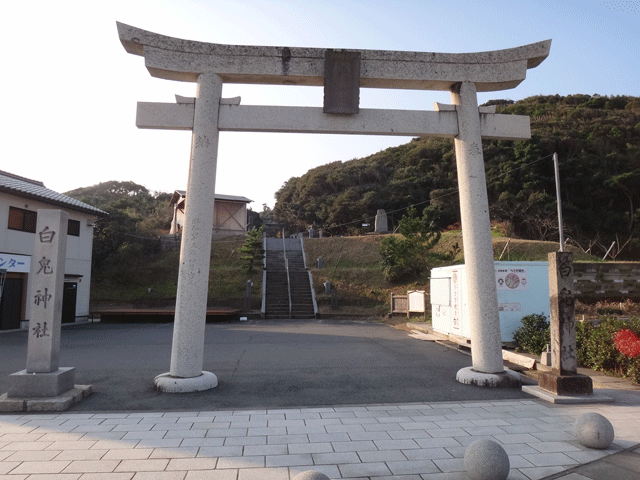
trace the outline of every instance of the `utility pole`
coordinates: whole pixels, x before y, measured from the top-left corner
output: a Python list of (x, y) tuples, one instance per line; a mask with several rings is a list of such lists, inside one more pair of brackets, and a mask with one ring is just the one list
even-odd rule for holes
[(558, 157), (557, 153), (553, 153), (553, 158), (555, 174), (556, 191), (557, 201), (558, 218), (559, 222), (559, 230), (560, 252), (565, 252), (565, 242), (563, 230), (563, 222), (561, 201), (560, 188), (559, 168), (558, 161)]

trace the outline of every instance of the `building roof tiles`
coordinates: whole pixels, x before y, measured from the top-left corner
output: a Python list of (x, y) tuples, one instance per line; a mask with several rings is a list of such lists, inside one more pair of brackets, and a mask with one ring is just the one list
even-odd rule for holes
[(45, 187), (41, 181), (33, 180), (6, 172), (0, 170), (0, 192), (4, 192), (37, 200), (54, 205), (99, 216), (107, 216), (106, 212), (90, 205), (63, 194), (56, 192)]

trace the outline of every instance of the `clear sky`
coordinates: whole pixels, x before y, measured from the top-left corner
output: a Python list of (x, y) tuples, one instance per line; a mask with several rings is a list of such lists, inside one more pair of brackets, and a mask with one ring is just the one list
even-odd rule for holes
[[(496, 97), (516, 100), (535, 95), (567, 94), (640, 95), (640, 1), (558, 0), (154, 0), (64, 1), (13, 1), (3, 6), (1, 35), (2, 129), (0, 169), (43, 182), (58, 193), (111, 180), (134, 181), (155, 192), (186, 189), (191, 132), (139, 130), (135, 127), (136, 101), (174, 102), (174, 95), (195, 96), (195, 85), (151, 78), (141, 57), (126, 54), (117, 37), (116, 20), (157, 33), (192, 40), (225, 44), (397, 50), (453, 53), (505, 49), (552, 38), (551, 55), (538, 67), (528, 71), (527, 79), (516, 89), (479, 95), (480, 104)], [(263, 202), (273, 206), (275, 192), (289, 179), (325, 163), (362, 157), (409, 140), (403, 137), (239, 133), (221, 132), (216, 192), (253, 198), (252, 210), (261, 211)], [(279, 87), (228, 85), (223, 90), (224, 97), (241, 96), (243, 105), (281, 105), (322, 106), (322, 87)], [(433, 101), (450, 103), (447, 92), (361, 90), (361, 108), (433, 109)]]

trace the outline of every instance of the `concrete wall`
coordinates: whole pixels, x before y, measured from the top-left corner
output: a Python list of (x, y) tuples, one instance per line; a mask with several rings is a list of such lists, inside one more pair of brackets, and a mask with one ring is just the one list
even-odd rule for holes
[(575, 294), (577, 298), (583, 300), (592, 300), (615, 298), (628, 298), (640, 300), (640, 262), (576, 263), (574, 269)]

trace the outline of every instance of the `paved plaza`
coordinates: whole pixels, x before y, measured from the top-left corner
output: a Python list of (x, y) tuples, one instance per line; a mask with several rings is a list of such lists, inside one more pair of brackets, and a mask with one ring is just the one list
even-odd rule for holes
[[(154, 373), (164, 369), (170, 345), (170, 328), (166, 325), (88, 325), (63, 328), (62, 364), (92, 358), (94, 365), (74, 363), (83, 382), (93, 375), (95, 393), (62, 414), (0, 414), (0, 480), (180, 480), (209, 479), (238, 480), (259, 479), (290, 480), (304, 470), (317, 470), (333, 478), (416, 480), (443, 479), (467, 479), (463, 462), (465, 448), (476, 439), (489, 438), (501, 444), (510, 457), (510, 479), (562, 478), (568, 480), (617, 478), (632, 480), (640, 477), (640, 392), (626, 383), (596, 382), (596, 387), (617, 399), (613, 404), (554, 406), (515, 390), (487, 389), (459, 385), (453, 377), (459, 365), (468, 365), (471, 358), (455, 350), (409, 337), (407, 332), (368, 322), (256, 322), (207, 325), (206, 350), (205, 368), (213, 370), (228, 389), (190, 394), (160, 394), (144, 397)], [(594, 450), (580, 445), (572, 431), (576, 418), (584, 412), (598, 412), (611, 420), (617, 436), (608, 450)], [(25, 353), (19, 342), (22, 332), (0, 334), (0, 358), (3, 377), (21, 367), (7, 357)], [(297, 394), (298, 406), (284, 400), (295, 365), (313, 392), (330, 391), (329, 396), (311, 400), (312, 395)], [(123, 384), (120, 403), (110, 406), (102, 400), (111, 394), (103, 391), (119, 380)], [(234, 381), (242, 383), (262, 377), (264, 392), (235, 390)], [(359, 388), (371, 393), (375, 383), (383, 393), (363, 401), (353, 401)], [(338, 378), (347, 383), (360, 376), (365, 378), (350, 389), (342, 386), (334, 390), (332, 384)], [(419, 383), (407, 393), (387, 391), (386, 382), (398, 390), (405, 388), (398, 381)], [(139, 383), (127, 408), (126, 388)], [(233, 407), (230, 392), (235, 392), (239, 406)], [(344, 392), (342, 401), (326, 402)], [(276, 360), (291, 357), (278, 369)], [(131, 374), (119, 378), (127, 364)], [(319, 385), (310, 387), (310, 378), (317, 378)], [(425, 399), (406, 398), (420, 393)], [(282, 388), (271, 384), (281, 378)], [(392, 379), (396, 369), (401, 380)]]
[[(219, 386), (212, 390), (184, 395), (165, 394), (154, 390), (153, 378), (169, 370), (173, 324), (91, 324), (64, 326), (61, 337), (60, 366), (76, 367), (76, 384), (93, 384), (93, 394), (73, 407), (73, 411), (136, 410), (203, 410), (367, 404), (376, 403), (530, 398), (518, 390), (478, 389), (455, 381), (456, 371), (471, 364), (469, 356), (433, 342), (422, 342), (408, 337), (408, 333), (377, 322), (333, 320), (255, 320), (246, 322), (208, 323), (205, 332), (204, 370), (217, 374)], [(25, 368), (27, 337), (26, 332), (0, 334), (0, 393), (8, 390), (8, 375)]]

